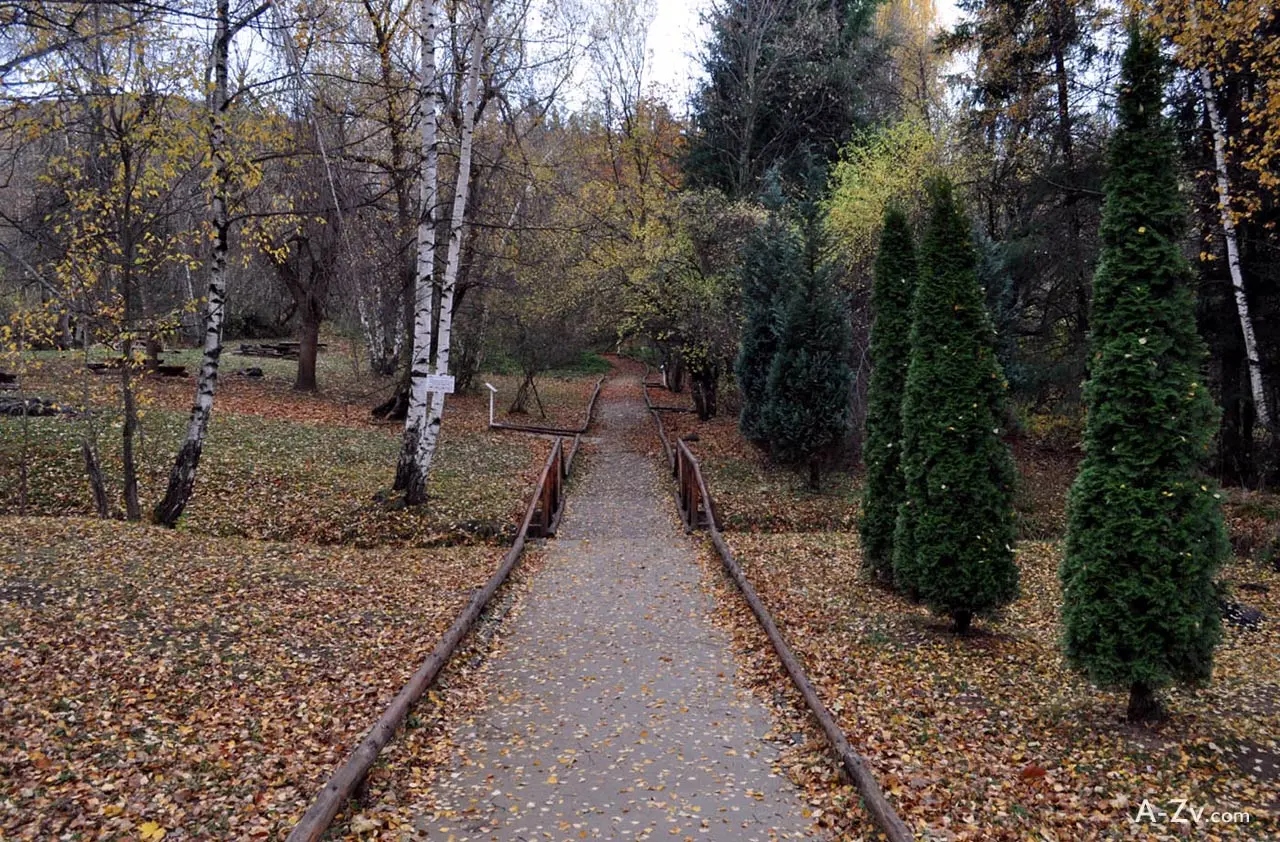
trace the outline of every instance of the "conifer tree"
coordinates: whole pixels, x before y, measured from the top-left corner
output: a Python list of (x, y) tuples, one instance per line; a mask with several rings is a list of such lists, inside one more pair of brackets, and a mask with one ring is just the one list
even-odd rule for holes
[(850, 402), (855, 377), (850, 362), (852, 339), (848, 315), (835, 287), (832, 267), (824, 252), (824, 239), (815, 203), (808, 203), (802, 214), (803, 255), (796, 272), (787, 280), (778, 324), (777, 345), (768, 376), (762, 421), (773, 453), (783, 463), (807, 465), (809, 488), (818, 490), (824, 463), (844, 445), (853, 426)]
[(1061, 569), (1066, 655), (1098, 685), (1129, 690), (1128, 718), (1138, 721), (1159, 716), (1158, 690), (1174, 681), (1197, 682), (1208, 679), (1221, 628), (1214, 576), (1227, 550), (1218, 492), (1198, 471), (1212, 437), (1216, 414), (1200, 371), (1206, 353), (1196, 328), (1191, 268), (1183, 256), (1184, 208), (1178, 187), (1173, 136), (1162, 114), (1163, 67), (1156, 40), (1133, 26), (1123, 63), (1118, 102), (1119, 126), (1111, 142), (1104, 211), (1100, 228), (1101, 254), (1094, 281), (1090, 371), (1084, 394), (1088, 412), (1085, 440), (1086, 455), (1070, 494), (1066, 550)]
[(901, 406), (910, 354), (911, 308), (917, 273), (915, 249), (908, 220), (901, 207), (891, 206), (886, 209), (875, 267), (872, 300), (873, 320), (870, 339), (871, 376), (868, 388), (865, 448), (866, 488), (860, 525), (864, 566), (881, 582), (891, 582), (893, 537), (898, 511), (905, 494), (900, 458), (902, 433)]
[(741, 398), (739, 428), (746, 439), (761, 447), (767, 446), (768, 438), (762, 415), (767, 398), (767, 382), (777, 345), (779, 291), (784, 281), (802, 274), (803, 248), (796, 233), (782, 213), (785, 202), (776, 170), (766, 173), (766, 188), (761, 200), (769, 217), (750, 237), (744, 248), (739, 276), (744, 319), (738, 356), (735, 363), (735, 375)]
[(969, 222), (956, 204), (949, 182), (935, 182), (930, 216), (921, 247), (920, 273), (913, 304), (910, 359), (902, 410), (903, 449), (902, 460), (906, 497), (900, 508), (894, 543), (894, 577), (905, 591), (921, 598), (934, 612), (952, 617), (957, 631), (966, 632), (973, 616), (1009, 603), (1017, 594), (1018, 574), (1013, 555), (1015, 524), (1012, 506), (1014, 475), (1011, 453), (1001, 438), (1007, 387), (994, 352), (994, 335), (978, 280)]

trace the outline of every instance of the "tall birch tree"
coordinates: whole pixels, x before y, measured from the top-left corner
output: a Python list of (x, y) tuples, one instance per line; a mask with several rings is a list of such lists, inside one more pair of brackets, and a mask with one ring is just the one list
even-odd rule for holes
[[(489, 0), (483, 0), (479, 6), (471, 37), (470, 55), (464, 92), (458, 170), (454, 193), (446, 263), (441, 285), (438, 330), (434, 375), (448, 375), (452, 332), (453, 303), (461, 261), (462, 245), (466, 232), (465, 218), (470, 191), (472, 155), (481, 70), (484, 59), (484, 43), (490, 8)], [(416, 505), (426, 501), (425, 484), (438, 443), (446, 394), (444, 390), (430, 391), (430, 399), (425, 418), (418, 420), (414, 465), (405, 489), (407, 505)], [(415, 331), (415, 373), (410, 411), (414, 411), (418, 391), (428, 392), (424, 378), (419, 378), (416, 373), (419, 356), (428, 357), (430, 349), (430, 333), (428, 328), (425, 347), (418, 349), (419, 332)]]
[(171, 470), (166, 494), (154, 511), (155, 521), (170, 528), (177, 523), (191, 497), (212, 411), (222, 349), (222, 332), (226, 309), (230, 216), (228, 206), (232, 177), (227, 138), (226, 116), (230, 102), (228, 65), (231, 41), (237, 33), (270, 7), (269, 0), (235, 23), (231, 22), (230, 0), (217, 0), (215, 30), (211, 60), (213, 86), (208, 100), (209, 142), (213, 186), (209, 212), (214, 238), (209, 264), (209, 278), (205, 306), (202, 362), (185, 439)]
[(1226, 138), (1216, 100), (1217, 96), (1210, 69), (1202, 65), (1197, 74), (1203, 95), (1213, 144), (1216, 183), (1219, 199), (1218, 205), (1228, 266), (1245, 349), (1252, 397), (1257, 418), (1269, 435), (1274, 432), (1273, 421), (1263, 379), (1262, 365), (1255, 331), (1244, 284), (1232, 200), (1231, 182), (1227, 163)]
[[(1280, 151), (1280, 132), (1274, 128), (1280, 120), (1280, 96), (1276, 92), (1280, 54), (1274, 34), (1280, 24), (1280, 11), (1265, 0), (1243, 0), (1172, 2), (1163, 0), (1149, 5), (1130, 2), (1135, 11), (1146, 14), (1159, 33), (1171, 41), (1175, 61), (1190, 73), (1203, 101), (1212, 150), (1216, 208), (1245, 356), (1252, 401), (1256, 416), (1268, 437), (1275, 437), (1276, 430), (1254, 318), (1246, 292), (1238, 229), (1261, 207), (1260, 193), (1275, 192), (1280, 185), (1271, 163)], [(1237, 136), (1232, 136), (1223, 107), (1241, 116)], [(1233, 172), (1242, 180), (1253, 184), (1238, 184)]]
[(435, 210), (438, 187), (438, 128), (435, 51), (437, 8), (436, 0), (422, 0), (422, 48), (420, 88), (421, 142), (422, 152), (414, 300), (414, 335), (410, 371), (410, 392), (401, 452), (395, 482), (395, 489), (405, 491), (405, 502), (410, 505), (420, 504), (426, 500), (426, 482), (429, 465), (424, 466), (419, 456), (428, 403), (427, 378), (431, 373), (432, 310), (435, 269)]

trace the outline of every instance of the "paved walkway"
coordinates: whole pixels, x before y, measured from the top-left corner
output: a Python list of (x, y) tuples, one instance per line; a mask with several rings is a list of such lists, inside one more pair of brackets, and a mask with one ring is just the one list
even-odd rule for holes
[(550, 543), (548, 560), (491, 666), (493, 694), (474, 722), (456, 734), (462, 757), (434, 794), (441, 813), (418, 820), (430, 840), (756, 840), (813, 838), (794, 786), (770, 769), (777, 752), (763, 737), (771, 725), (767, 711), (736, 685), (729, 638), (710, 623), (711, 600), (700, 587), (695, 545), (674, 524), (669, 484), (645, 455), (626, 449), (640, 425), (650, 425), (633, 378), (620, 377), (607, 383), (599, 410), (601, 444), (569, 499), (558, 538)]

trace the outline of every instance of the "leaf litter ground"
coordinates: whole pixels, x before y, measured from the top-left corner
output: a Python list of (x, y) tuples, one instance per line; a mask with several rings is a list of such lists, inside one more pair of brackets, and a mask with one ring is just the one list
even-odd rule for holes
[[(1228, 625), (1211, 686), (1169, 694), (1170, 720), (1155, 728), (1135, 728), (1123, 722), (1124, 698), (1093, 688), (1066, 666), (1059, 649), (1059, 540), (1024, 540), (1028, 536), (1058, 538), (1064, 523), (1064, 497), (1075, 467), (1075, 455), (1019, 442), (1022, 597), (971, 637), (956, 637), (926, 611), (862, 578), (856, 529), (858, 480), (838, 472), (819, 494), (804, 489), (801, 478), (763, 458), (739, 436), (730, 418), (701, 423), (689, 414), (663, 413), (669, 433), (698, 436), (690, 445), (703, 462), (736, 555), (854, 746), (868, 761), (901, 815), (922, 838), (939, 840), (1280, 839), (1280, 577), (1271, 567), (1245, 559), (1235, 559), (1220, 577), (1235, 599), (1265, 615), (1256, 630)], [(716, 618), (733, 632), (743, 676), (788, 724), (794, 746), (782, 761), (823, 822), (844, 839), (863, 839), (865, 825), (854, 792), (841, 775), (749, 610), (708, 546), (703, 557), (707, 581), (718, 593)], [(1235, 493), (1228, 495), (1228, 517), (1237, 546), (1259, 547), (1276, 528), (1263, 498)], [(1204, 811), (1200, 823), (1132, 822), (1146, 799), (1155, 809), (1175, 813), (1179, 800)], [(1210, 821), (1213, 812), (1248, 812), (1248, 823)], [(671, 406), (680, 397), (651, 389), (653, 402)]]
[[(165, 839), (280, 838), (498, 563), (550, 445), (546, 439), (487, 431), (487, 397), (459, 396), (449, 403), (444, 444), (425, 512), (397, 512), (371, 498), (390, 479), (398, 438), (395, 426), (369, 423), (367, 390), (338, 367), (321, 368), (332, 385), (318, 397), (290, 391), (287, 362), (246, 360), (269, 370), (262, 380), (228, 377), (219, 392), (218, 414), (195, 498), (179, 531), (83, 518), (87, 494), (77, 455), (79, 430), (75, 418), (31, 419), (32, 517), (16, 517), (9, 484), (0, 512), (0, 839)], [(146, 381), (144, 504), (158, 492), (172, 449), (157, 438), (178, 436), (191, 381)], [(440, 722), (468, 708), (476, 690), (467, 658), (480, 658), (491, 635), (482, 633), (410, 720), (406, 741), (444, 742)], [(581, 414), (595, 378), (548, 388), (558, 412)], [(19, 420), (0, 418), (0, 467), (8, 478), (19, 456)], [(44, 369), (50, 393), (68, 380), (75, 362), (62, 355)], [(521, 571), (498, 601), (508, 606), (520, 591)], [(103, 435), (104, 456), (110, 461), (114, 430)], [(521, 564), (537, 567), (536, 550)]]

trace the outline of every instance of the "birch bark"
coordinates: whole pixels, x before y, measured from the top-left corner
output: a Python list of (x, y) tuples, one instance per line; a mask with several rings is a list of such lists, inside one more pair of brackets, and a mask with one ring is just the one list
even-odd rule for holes
[[(471, 58), (464, 95), (458, 172), (453, 202), (447, 260), (442, 283), (435, 374), (448, 374), (452, 328), (453, 301), (461, 259), (461, 246), (466, 233), (465, 217), (469, 195), (475, 118), (478, 105), (480, 73), (484, 58), (484, 44), (489, 13), (489, 0), (482, 0), (471, 39)], [(426, 424), (421, 426), (417, 457), (417, 472), (425, 482), (438, 444), (446, 393), (441, 391), (432, 393)], [(416, 501), (405, 499), (409, 503), (425, 501), (425, 487), (423, 498)]]
[(186, 436), (170, 474), (167, 492), (153, 514), (157, 523), (171, 527), (177, 524), (192, 494), (217, 386), (226, 298), (227, 258), (230, 226), (228, 207), (230, 172), (226, 140), (225, 113), (228, 103), (228, 70), (230, 41), (233, 34), (230, 24), (230, 0), (218, 0), (216, 10), (216, 29), (212, 56), (214, 84), (209, 103), (209, 140), (213, 172), (213, 193), (211, 205), (211, 219), (215, 235), (210, 263), (205, 318), (202, 361)]
[(438, 188), (438, 166), (435, 46), (436, 20), (436, 0), (422, 0), (422, 49), (420, 94), (422, 161), (414, 296), (414, 338), (411, 356), (409, 400), (401, 452), (397, 468), (394, 489), (404, 491), (407, 505), (416, 505), (426, 501), (426, 472), (419, 455), (429, 398), (426, 381), (430, 373), (430, 353), (432, 341), (432, 308), (435, 254), (435, 232), (434, 217)]
[(1217, 107), (1216, 93), (1210, 70), (1203, 66), (1198, 73), (1212, 133), (1221, 225), (1223, 230), (1228, 265), (1247, 358), (1252, 396), (1257, 419), (1268, 433), (1273, 433), (1272, 418), (1265, 388), (1257, 341), (1243, 281), (1235, 223), (1231, 209), (1230, 181), (1226, 157), (1226, 142), (1220, 114)]

